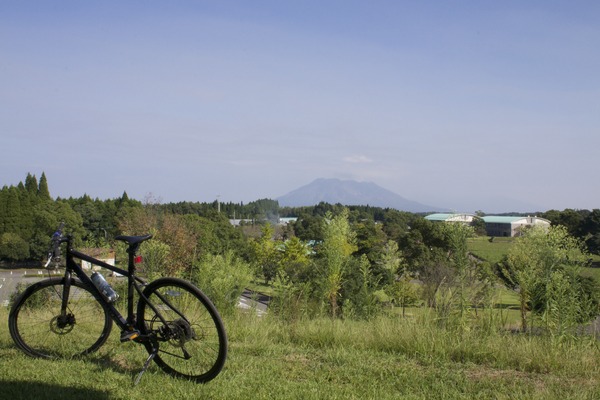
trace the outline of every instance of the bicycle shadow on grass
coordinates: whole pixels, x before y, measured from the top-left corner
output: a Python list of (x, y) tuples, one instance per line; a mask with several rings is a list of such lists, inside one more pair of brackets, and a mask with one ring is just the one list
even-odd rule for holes
[(122, 356), (118, 356), (105, 354), (101, 355), (96, 354), (84, 360), (87, 362), (95, 365), (100, 371), (109, 371), (132, 377), (132, 379), (137, 375), (142, 368), (144, 360), (131, 360), (126, 355)]
[(0, 378), (0, 398), (4, 399), (19, 400), (28, 400), (38, 398), (48, 400), (64, 400), (75, 399), (98, 400), (104, 400), (109, 399), (109, 393), (91, 389), (68, 387), (52, 384), (38, 382), (24, 381), (5, 381)]

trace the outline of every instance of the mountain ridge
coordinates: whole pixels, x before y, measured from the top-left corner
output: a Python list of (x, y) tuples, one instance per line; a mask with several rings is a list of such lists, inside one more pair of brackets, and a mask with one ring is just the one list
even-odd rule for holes
[(423, 204), (419, 202), (407, 199), (372, 182), (360, 182), (352, 180), (342, 180), (334, 178), (319, 178), (306, 185), (300, 187), (276, 199), (281, 206), (297, 207), (304, 206), (312, 206), (322, 202), (333, 204), (371, 206), (397, 209), (401, 211), (418, 212), (448, 211), (440, 207)]

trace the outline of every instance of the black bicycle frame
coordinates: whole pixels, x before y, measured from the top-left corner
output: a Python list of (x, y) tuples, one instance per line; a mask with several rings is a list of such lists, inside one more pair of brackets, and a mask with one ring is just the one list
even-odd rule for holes
[[(135, 276), (133, 270), (135, 267), (131, 258), (127, 271), (82, 253), (71, 248), (69, 239), (63, 239), (67, 244), (67, 249), (65, 279), (62, 312), (66, 314), (66, 300), (69, 294), (71, 278), (73, 273), (93, 291), (97, 295), (97, 299), (105, 305), (112, 318), (122, 330), (130, 330), (134, 328), (136, 324), (136, 320), (134, 310), (134, 291), (137, 291), (142, 301), (149, 302), (144, 297), (136, 281), (145, 284), (145, 281)], [(92, 265), (101, 267), (122, 275), (127, 277), (128, 282), (127, 301), (127, 319), (115, 308), (111, 302), (107, 301), (99, 290), (93, 283), (91, 279), (75, 261), (74, 258), (86, 261)], [(153, 304), (149, 306), (154, 309)]]

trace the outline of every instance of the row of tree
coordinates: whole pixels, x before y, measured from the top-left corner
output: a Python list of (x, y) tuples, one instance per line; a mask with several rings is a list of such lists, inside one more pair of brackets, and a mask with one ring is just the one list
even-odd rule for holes
[[(598, 211), (576, 212), (580, 219), (571, 218), (573, 210), (547, 212), (558, 221), (570, 221), (545, 232), (532, 229), (519, 238), (510, 255), (499, 265), (491, 265), (469, 257), (466, 240), (476, 233), (473, 228), (459, 224), (431, 223), (418, 214), (367, 206), (347, 207), (323, 203), (310, 207), (280, 209), (274, 200), (260, 200), (247, 204), (190, 203), (163, 204), (147, 199), (143, 202), (129, 199), (126, 192), (118, 199), (102, 200), (87, 197), (52, 200), (44, 173), (39, 180), (28, 173), (25, 183), (0, 189), (0, 259), (16, 262), (44, 257), (51, 233), (62, 220), (77, 240), (76, 246), (119, 246), (111, 240), (117, 234), (153, 234), (155, 238), (143, 245), (144, 267), (147, 274), (184, 276), (199, 284), (224, 309), (235, 307), (239, 295), (250, 279), (259, 278), (276, 287), (277, 296), (273, 303), (273, 310), (289, 317), (326, 313), (334, 317), (370, 317), (389, 305), (404, 307), (420, 303), (432, 308), (445, 317), (458, 312), (461, 317), (470, 315), (472, 310), (491, 306), (499, 276), (508, 286), (520, 293), (524, 328), (530, 315), (537, 313), (545, 318), (547, 329), (585, 321), (597, 314), (600, 295), (596, 282), (579, 278), (578, 271), (588, 260), (583, 242), (599, 234)], [(295, 222), (283, 227), (267, 222), (277, 220), (279, 215), (298, 217)], [(234, 215), (257, 222), (236, 228), (228, 221)]]
[(588, 250), (594, 254), (600, 254), (600, 209), (586, 210), (566, 209), (562, 211), (554, 210), (550, 210), (542, 214), (543, 217), (551, 221), (552, 225), (565, 227), (570, 235), (580, 239), (584, 242)]

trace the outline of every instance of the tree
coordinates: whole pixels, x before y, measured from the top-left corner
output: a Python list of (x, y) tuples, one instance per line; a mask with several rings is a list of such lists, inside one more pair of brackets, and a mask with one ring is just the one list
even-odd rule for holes
[(29, 195), (32, 199), (37, 197), (38, 193), (38, 183), (37, 178), (29, 173), (28, 173), (26, 178), (25, 181), (25, 188)]
[(170, 275), (177, 275), (186, 274), (191, 270), (193, 262), (197, 259), (197, 244), (198, 242), (193, 230), (189, 229), (183, 216), (167, 213), (161, 216), (159, 225), (156, 228), (156, 237), (160, 240), (168, 245), (170, 249), (168, 270), (164, 272)]
[(460, 311), (462, 316), (471, 303), (471, 297), (469, 292), (472, 287), (470, 284), (470, 260), (467, 245), (467, 239), (474, 235), (474, 231), (473, 227), (460, 223), (446, 223), (443, 230), (449, 249), (449, 259), (452, 266), (457, 270), (458, 286), (458, 291)]
[(41, 203), (35, 206), (33, 212), (33, 217), (35, 222), (30, 243), (30, 253), (31, 258), (40, 260), (47, 255), (51, 236), (62, 221), (65, 223), (65, 233), (72, 234), (74, 239), (74, 246), (76, 247), (80, 245), (85, 234), (83, 227), (81, 216), (72, 209), (69, 204), (62, 202), (54, 202), (50, 201)]
[(7, 195), (5, 206), (6, 207), (4, 217), (3, 215), (4, 223), (4, 232), (9, 232), (21, 235), (21, 228), (23, 225), (21, 208), (21, 204), (18, 190), (15, 186), (11, 186), (8, 190)]
[(402, 276), (396, 281), (391, 285), (387, 288), (388, 293), (391, 298), (393, 303), (398, 306), (402, 308), (402, 315), (404, 318), (406, 308), (415, 305), (418, 301), (418, 292), (416, 286), (411, 282), (411, 278), (408, 276)]
[(560, 225), (564, 226), (568, 231), (571, 235), (576, 236), (579, 234), (580, 227), (584, 219), (584, 211), (580, 211), (572, 209), (566, 209), (562, 211), (550, 210), (544, 213), (544, 217), (551, 221), (552, 226)]
[(487, 233), (485, 221), (479, 216), (477, 216), (477, 217), (473, 219), (473, 221), (471, 225), (473, 227), (475, 234), (482, 236), (486, 235)]
[(5, 186), (0, 190), (0, 233), (2, 233), (6, 232), (6, 220), (7, 212), (8, 192), (8, 188), (9, 187)]
[(402, 308), (402, 315), (405, 316), (405, 308), (416, 303), (418, 299), (418, 294), (415, 285), (410, 282), (414, 277), (412, 273), (407, 269), (407, 265), (402, 253), (399, 249), (398, 245), (395, 241), (389, 240), (384, 247), (381, 258), (379, 263), (389, 276), (388, 283), (385, 288), (385, 292), (391, 299), (392, 303)]
[(553, 226), (547, 229), (540, 227), (533, 227), (525, 231), (523, 235), (516, 239), (508, 254), (502, 267), (502, 275), (511, 287), (518, 289), (520, 304), (522, 330), (528, 330), (527, 312), (531, 310), (541, 315), (546, 327), (553, 332), (563, 332), (581, 319), (584, 304), (581, 294), (581, 282), (579, 278), (580, 267), (586, 264), (588, 258), (583, 249), (581, 241), (570, 235), (565, 226)]
[(375, 261), (380, 259), (384, 247), (387, 241), (387, 235), (383, 232), (381, 224), (377, 224), (371, 219), (361, 219), (360, 221), (352, 225), (355, 234), (357, 249), (357, 255), (366, 255), (371, 264), (375, 264)]
[(343, 209), (341, 213), (335, 217), (329, 212), (326, 214), (323, 232), (324, 239), (320, 249), (320, 254), (324, 261), (323, 280), (323, 285), (324, 297), (328, 301), (332, 317), (336, 319), (338, 312), (340, 291), (344, 276), (346, 264), (352, 254), (357, 250), (354, 233), (351, 229), (348, 220), (348, 209)]
[(285, 271), (292, 281), (299, 281), (300, 276), (304, 274), (305, 270), (310, 263), (309, 250), (306, 244), (302, 242), (299, 238), (294, 236), (287, 240), (283, 244), (283, 251), (280, 260), (280, 266), (279, 270)]
[(170, 257), (169, 258), (170, 250), (170, 246), (167, 244), (153, 238), (153, 239), (145, 242), (142, 249), (143, 259), (143, 270), (149, 280), (155, 279), (161, 276), (166, 276), (166, 271), (169, 271)]
[(21, 260), (25, 259), (29, 257), (29, 244), (18, 235), (11, 232), (7, 232), (0, 235), (0, 259), (7, 259), (13, 261)]
[(279, 218), (279, 205), (276, 200), (264, 199), (260, 199), (250, 203), (244, 207), (247, 211), (246, 212), (251, 215), (253, 219), (258, 220), (265, 220), (271, 223), (277, 223)]
[(600, 209), (593, 209), (587, 216), (584, 220), (581, 227), (581, 233), (586, 243), (587, 247), (589, 251), (595, 254), (600, 254)]
[(588, 238), (586, 241), (586, 244), (590, 252), (596, 254), (600, 254), (600, 233), (596, 233)]
[(354, 318), (370, 318), (374, 316), (379, 308), (379, 301), (375, 295), (375, 291), (378, 286), (378, 279), (372, 272), (372, 265), (365, 254), (349, 258), (344, 269), (342, 285), (342, 296), (344, 304), (343, 312), (345, 317)]
[(262, 276), (264, 278), (265, 284), (267, 284), (276, 277), (279, 269), (279, 264), (278, 260), (279, 252), (273, 239), (274, 229), (270, 223), (268, 223), (262, 226), (260, 238), (253, 242), (252, 248), (255, 262), (256, 262), (257, 270)]
[(403, 237), (405, 236), (410, 229), (410, 222), (414, 216), (411, 214), (406, 212), (402, 212), (394, 210), (387, 210), (383, 216), (383, 230), (386, 234), (388, 238), (397, 242)]
[(387, 279), (385, 279), (389, 282), (396, 279), (396, 278), (407, 274), (407, 270), (404, 258), (402, 253), (399, 249), (398, 243), (392, 240), (386, 242), (383, 248), (379, 262), (383, 270), (386, 271)]
[(39, 183), (38, 196), (41, 201), (47, 201), (52, 200), (49, 190), (48, 186), (48, 182), (46, 176), (44, 172), (42, 172)]
[(298, 218), (293, 224), (293, 228), (296, 235), (301, 239), (305, 241), (322, 241), (322, 236), (323, 228), (322, 226), (323, 222), (323, 218), (315, 216), (307, 212), (301, 212)]
[(251, 280), (252, 274), (250, 265), (237, 256), (231, 251), (227, 251), (222, 255), (207, 255), (199, 261), (195, 263), (195, 267), (191, 279), (211, 300), (217, 308), (221, 314), (232, 312), (238, 304), (240, 296)]

